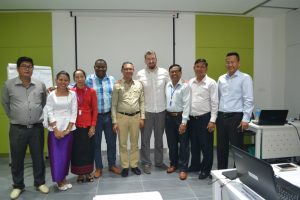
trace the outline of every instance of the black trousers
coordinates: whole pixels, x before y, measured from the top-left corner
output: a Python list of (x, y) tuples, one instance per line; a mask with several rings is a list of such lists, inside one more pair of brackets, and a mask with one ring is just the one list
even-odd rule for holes
[[(213, 163), (213, 147), (214, 133), (209, 132), (207, 128), (211, 116), (210, 113), (208, 113), (203, 115), (195, 117), (190, 116), (190, 119), (188, 123), (188, 130), (190, 138), (191, 148), (191, 167), (194, 169), (198, 169), (202, 171), (203, 172), (208, 173), (211, 171)], [(201, 150), (202, 152), (203, 158), (201, 162)]]
[(165, 129), (166, 133), (169, 152), (170, 165), (175, 167), (179, 169), (179, 171), (187, 171), (189, 159), (189, 141), (188, 132), (182, 133), (184, 134), (179, 134), (179, 127), (182, 121), (182, 119), (181, 115), (177, 116), (171, 116), (167, 114), (166, 115), (166, 120)]
[(28, 128), (22, 125), (17, 125), (11, 124), (9, 134), (10, 141), (11, 161), (11, 170), (13, 181), (13, 187), (16, 188), (22, 189), (25, 187), (24, 180), (24, 160), (26, 152), (27, 147), (29, 144), (29, 148), (31, 156), (33, 169), (34, 181), (34, 186), (38, 187), (39, 186), (45, 183), (45, 167), (43, 155), (44, 145), (44, 127), (40, 122), (39, 124), (35, 124), (32, 128)]
[(217, 153), (218, 169), (227, 169), (228, 167), (229, 145), (229, 143), (240, 148), (242, 148), (243, 142), (243, 133), (239, 132), (239, 131), (238, 127), (242, 119), (243, 115), (244, 114), (240, 112), (228, 113), (219, 112), (218, 114), (217, 123)]

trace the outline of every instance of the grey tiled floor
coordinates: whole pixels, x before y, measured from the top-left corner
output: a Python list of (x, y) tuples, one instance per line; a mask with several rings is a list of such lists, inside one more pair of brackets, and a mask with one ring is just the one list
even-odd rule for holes
[[(129, 173), (129, 176), (125, 178), (118, 176), (109, 172), (107, 167), (103, 169), (103, 176), (92, 183), (88, 183), (78, 184), (76, 181), (76, 176), (70, 173), (67, 178), (73, 185), (72, 189), (65, 191), (58, 191), (58, 190), (53, 182), (52, 183), (49, 165), (48, 161), (46, 161), (46, 183), (50, 188), (50, 193), (46, 195), (40, 193), (36, 191), (33, 185), (32, 168), (30, 158), (27, 158), (25, 164), (25, 169), (24, 174), (26, 187), (19, 200), (76, 200), (92, 200), (95, 195), (125, 193), (138, 192), (159, 191), (164, 200), (207, 200), (212, 199), (212, 188), (210, 179), (200, 180), (199, 181), (197, 173), (189, 173), (188, 178), (185, 182), (178, 179), (178, 173), (169, 174), (154, 167), (153, 166), (151, 175), (143, 174), (139, 176)], [(9, 199), (9, 195), (12, 188), (11, 185), (12, 183), (8, 156), (2, 156), (0, 159), (0, 199), (2, 200)], [(165, 163), (168, 164), (168, 154), (165, 152)], [(106, 156), (103, 159), (104, 167), (106, 163)], [(213, 169), (216, 169), (216, 160), (214, 163)], [(232, 159), (229, 160), (231, 161), (229, 166), (232, 166)]]

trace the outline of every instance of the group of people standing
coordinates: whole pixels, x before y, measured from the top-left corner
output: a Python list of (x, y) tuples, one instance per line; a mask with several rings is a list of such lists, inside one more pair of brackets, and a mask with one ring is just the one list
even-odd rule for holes
[[(213, 160), (213, 151), (214, 131), (217, 126), (217, 149), (218, 169), (224, 169), (228, 167), (229, 143), (239, 147), (243, 145), (243, 136), (242, 131), (247, 129), (253, 108), (253, 91), (252, 80), (250, 76), (239, 71), (240, 63), (239, 53), (231, 52), (226, 55), (226, 65), (227, 73), (221, 76), (217, 82), (207, 76), (208, 62), (204, 59), (197, 59), (194, 64), (195, 77), (188, 81), (182, 80), (182, 67), (177, 64), (171, 65), (168, 70), (158, 67), (156, 53), (151, 50), (145, 53), (144, 57), (147, 67), (137, 72), (137, 80), (133, 80), (134, 66), (132, 62), (124, 62), (121, 67), (123, 78), (117, 81), (112, 77), (106, 74), (107, 64), (105, 60), (101, 59), (96, 60), (94, 67), (95, 73), (87, 76), (82, 69), (77, 69), (73, 74), (75, 85), (70, 86), (70, 75), (63, 70), (56, 75), (56, 88), (47, 95), (45, 84), (31, 77), (34, 67), (32, 59), (27, 57), (20, 57), (17, 62), (17, 69), (19, 76), (13, 79), (6, 81), (2, 96), (2, 103), (10, 122), (11, 169), (13, 178), (13, 189), (10, 196), (12, 200), (18, 198), (25, 186), (23, 177), (24, 161), (27, 145), (29, 145), (34, 169), (34, 184), (41, 193), (48, 193), (49, 189), (45, 184), (45, 168), (43, 156), (44, 139), (43, 134), (43, 126), (49, 129), (48, 140), (48, 149), (51, 168), (52, 180), (57, 183), (58, 190), (66, 190), (72, 188), (72, 184), (68, 182), (66, 178), (71, 163), (71, 172), (78, 175), (77, 182), (91, 181), (102, 176), (103, 169), (101, 149), (102, 132), (104, 132), (107, 148), (108, 169), (113, 173), (127, 177), (130, 169), (135, 175), (140, 175), (139, 160), (144, 174), (151, 174), (152, 164), (150, 157), (150, 141), (153, 131), (154, 135), (154, 166), (171, 174), (178, 170), (180, 180), (185, 180), (189, 172), (199, 172), (199, 179), (204, 179), (208, 177), (212, 168)], [(166, 132), (169, 154), (170, 166), (163, 163), (163, 132)], [(117, 135), (119, 140), (120, 162), (122, 170), (116, 166), (116, 143)], [(141, 147), (140, 152), (138, 144), (141, 129)], [(130, 146), (128, 153), (128, 138)]]

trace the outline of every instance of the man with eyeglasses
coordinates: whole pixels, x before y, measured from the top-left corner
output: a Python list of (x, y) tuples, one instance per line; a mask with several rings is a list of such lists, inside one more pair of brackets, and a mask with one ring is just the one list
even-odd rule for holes
[(49, 188), (45, 184), (45, 168), (43, 152), (44, 150), (44, 128), (42, 123), (43, 121), (43, 108), (46, 102), (46, 85), (37, 79), (32, 78), (33, 70), (33, 60), (28, 57), (20, 57), (17, 61), (17, 69), (19, 76), (15, 78), (6, 81), (3, 89), (2, 98), (2, 104), (10, 122), (9, 134), (11, 158), (11, 170), (13, 181), (13, 189), (10, 195), (10, 199), (17, 199), (23, 191), (25, 187), (24, 180), (24, 161), (27, 147), (29, 145), (32, 161), (34, 180), (34, 185), (40, 192), (45, 194), (49, 192)]
[(94, 155), (96, 170), (93, 177), (98, 178), (102, 176), (102, 171), (103, 167), (101, 151), (102, 132), (104, 131), (104, 133), (107, 145), (107, 155), (109, 170), (110, 171), (118, 175), (120, 174), (120, 169), (116, 165), (116, 135), (112, 129), (111, 107), (112, 101), (112, 95), (113, 87), (115, 83), (115, 78), (106, 74), (107, 70), (107, 62), (103, 59), (97, 59), (95, 62), (94, 69), (95, 73), (88, 76), (86, 80), (87, 87), (93, 88), (96, 92), (98, 101), (98, 114), (96, 127), (95, 140), (95, 146)]

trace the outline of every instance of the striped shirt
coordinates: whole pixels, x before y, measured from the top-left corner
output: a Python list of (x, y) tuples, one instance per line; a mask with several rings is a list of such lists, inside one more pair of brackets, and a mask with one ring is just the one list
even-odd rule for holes
[(112, 95), (113, 87), (115, 83), (115, 78), (111, 76), (106, 75), (103, 79), (101, 79), (94, 74), (90, 74), (86, 79), (86, 83), (88, 87), (92, 88), (96, 91), (98, 102), (98, 112), (99, 114), (109, 112), (111, 111), (112, 99)]

